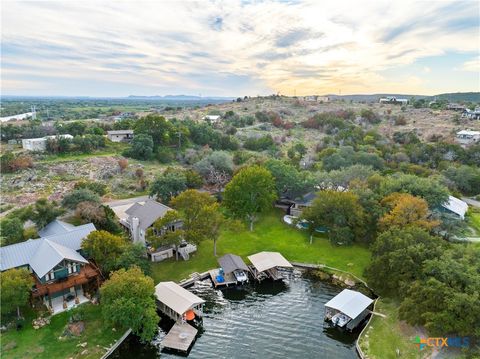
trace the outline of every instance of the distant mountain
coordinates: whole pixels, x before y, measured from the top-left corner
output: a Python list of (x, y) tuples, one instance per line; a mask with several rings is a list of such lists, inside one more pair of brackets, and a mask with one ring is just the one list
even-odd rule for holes
[(159, 95), (153, 96), (143, 96), (131, 95), (127, 97), (130, 99), (140, 99), (157, 100), (180, 101), (207, 101), (211, 100), (218, 101), (230, 101), (236, 99), (233, 97), (213, 97), (215, 96), (210, 97), (208, 96), (206, 97), (190, 95), (173, 95), (157, 96)]
[(460, 92), (456, 93), (447, 93), (441, 94), (434, 96), (440, 99), (445, 99), (451, 102), (471, 102), (480, 103), (480, 92)]
[(480, 92), (460, 92), (456, 93), (448, 93), (440, 94), (432, 96), (423, 95), (405, 94), (385, 93), (381, 94), (366, 94), (344, 95), (337, 95), (331, 94), (327, 96), (334, 100), (341, 100), (359, 102), (378, 102), (380, 98), (388, 96), (392, 96), (398, 98), (403, 98), (410, 99), (413, 97), (417, 99), (427, 99), (432, 100), (436, 98), (439, 99), (445, 99), (452, 102), (475, 102), (480, 103)]

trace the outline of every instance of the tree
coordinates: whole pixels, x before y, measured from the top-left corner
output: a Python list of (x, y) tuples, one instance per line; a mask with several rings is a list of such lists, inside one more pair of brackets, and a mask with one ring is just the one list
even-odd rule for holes
[(140, 268), (134, 266), (127, 270), (123, 269), (113, 272), (108, 280), (101, 286), (100, 291), (102, 303), (102, 312), (104, 319), (107, 323), (125, 328), (131, 328), (133, 333), (137, 335), (144, 341), (148, 341), (152, 340), (157, 332), (158, 323), (160, 319), (157, 313), (156, 301), (154, 295), (155, 289), (153, 279), (143, 274)]
[(30, 215), (30, 219), (35, 223), (38, 229), (45, 227), (49, 223), (56, 219), (60, 215), (65, 211), (59, 207), (55, 201), (49, 202), (46, 198), (41, 198), (35, 202)]
[(74, 189), (87, 189), (95, 193), (99, 196), (104, 196), (107, 192), (107, 186), (104, 184), (99, 182), (95, 182), (91, 181), (81, 180), (75, 184)]
[(146, 238), (149, 243), (155, 248), (158, 248), (165, 245), (175, 245), (176, 259), (178, 262), (178, 246), (184, 241), (185, 235), (185, 231), (182, 229), (177, 229), (174, 231), (169, 230), (168, 226), (172, 224), (183, 220), (180, 215), (176, 210), (168, 210), (164, 216), (158, 219), (153, 223), (151, 227), (147, 229)]
[(422, 228), (426, 230), (430, 230), (434, 227), (439, 225), (439, 221), (428, 220), (428, 204), (424, 199), (404, 193), (393, 193), (382, 200), (382, 204), (388, 208), (389, 212), (384, 215), (379, 221), (379, 228), (382, 230), (386, 230), (392, 227), (397, 227), (402, 228), (408, 226), (414, 226)]
[(21, 220), (15, 217), (13, 218), (6, 218), (0, 222), (0, 234), (4, 241), (2, 241), (1, 245), (7, 245), (14, 244), (20, 242), (24, 240), (23, 233), (23, 224)]
[(97, 264), (101, 269), (103, 273), (107, 274), (116, 267), (117, 263), (125, 248), (126, 242), (122, 237), (101, 230), (91, 232), (82, 242), (81, 247), (88, 257), (93, 258)]
[(279, 160), (271, 159), (265, 163), (265, 167), (271, 172), (275, 180), (276, 189), (278, 197), (284, 197), (292, 199), (311, 191), (314, 189), (314, 180), (310, 173), (305, 171), (301, 172), (297, 170), (294, 166), (285, 163)]
[(186, 178), (184, 174), (169, 172), (171, 173), (165, 173), (155, 179), (150, 188), (150, 196), (156, 196), (162, 200), (162, 201), (169, 202), (172, 197), (175, 196), (187, 188), (186, 183)]
[(474, 247), (455, 244), (438, 256), (429, 258), (424, 263), (421, 277), (410, 285), (405, 298), (399, 308), (400, 318), (413, 325), (424, 325), (432, 335), (442, 335), (450, 333), (462, 336), (480, 336), (480, 313), (478, 309), (480, 305), (480, 250)]
[(160, 145), (169, 145), (175, 138), (175, 129), (173, 125), (162, 116), (154, 114), (150, 114), (137, 120), (134, 126), (134, 139), (141, 135), (147, 135), (153, 140), (153, 144), (156, 149)]
[(131, 148), (127, 151), (129, 156), (137, 159), (144, 160), (152, 159), (154, 147), (154, 143), (151, 135), (140, 133), (133, 138)]
[(20, 269), (11, 269), (0, 273), (0, 284), (2, 300), (1, 311), (3, 315), (12, 313), (16, 308), (17, 312), (17, 318), (20, 319), (20, 308), (26, 305), (30, 296), (32, 286), (34, 283), (33, 279), (28, 270), (22, 268)]
[(263, 212), (272, 206), (273, 201), (277, 198), (275, 191), (275, 183), (272, 174), (265, 168), (258, 166), (252, 166), (241, 169), (225, 187), (224, 198), (223, 202), (226, 208), (237, 218), (245, 218), (249, 221), (250, 227), (250, 231), (253, 231), (253, 225), (259, 213)]
[(120, 167), (120, 172), (122, 172), (123, 173), (128, 166), (128, 160), (125, 158), (120, 158), (118, 161), (119, 169)]
[(120, 268), (129, 269), (135, 266), (139, 267), (145, 275), (149, 275), (151, 272), (151, 267), (146, 255), (146, 250), (144, 245), (140, 243), (127, 243), (118, 259), (116, 266), (119, 270)]
[(329, 190), (327, 189), (343, 191), (349, 188), (352, 181), (356, 181), (365, 182), (368, 178), (377, 173), (377, 172), (372, 169), (372, 167), (363, 165), (353, 165), (348, 167), (342, 168), (338, 170), (333, 170), (329, 172), (317, 172), (315, 176), (316, 181), (315, 182), (321, 190)]
[(219, 204), (207, 193), (201, 192), (194, 190), (187, 190), (171, 200), (171, 205), (178, 210), (183, 220), (183, 228), (186, 241), (197, 243), (206, 239), (212, 239), (214, 242), (214, 254), (216, 257), (216, 244), (220, 234), (221, 229), (227, 222), (223, 215), (219, 210)]
[(356, 194), (348, 192), (340, 192), (328, 190), (318, 192), (316, 198), (313, 200), (312, 205), (304, 210), (301, 217), (309, 223), (310, 241), (312, 241), (312, 236), (317, 228), (323, 227), (328, 229), (328, 236), (331, 242), (337, 244), (350, 244), (361, 239), (365, 232), (364, 222), (365, 218), (364, 210), (359, 201), (359, 197)]
[(231, 155), (224, 151), (215, 151), (205, 157), (194, 165), (195, 170), (205, 177), (209, 174), (212, 169), (219, 172), (223, 172), (232, 175), (234, 166), (233, 160)]
[(100, 199), (97, 194), (90, 190), (85, 188), (84, 188), (74, 190), (65, 196), (62, 201), (62, 206), (66, 208), (73, 209), (77, 207), (79, 203), (83, 202), (87, 202), (100, 203)]
[(413, 175), (396, 173), (396, 174), (386, 177), (385, 177), (380, 185), (379, 192), (383, 197), (395, 192), (406, 193), (425, 199), (431, 208), (439, 207), (448, 200), (449, 193), (446, 187), (442, 185), (434, 178), (424, 178)]
[(444, 243), (440, 238), (432, 236), (422, 228), (414, 227), (407, 227), (405, 228), (393, 228), (379, 235), (372, 246), (372, 260), (369, 266), (366, 270), (366, 274), (369, 284), (381, 295), (399, 296), (412, 282), (420, 277), (422, 271), (423, 263), (427, 260), (440, 256), (445, 247)]
[(469, 166), (463, 165), (459, 167), (450, 167), (445, 170), (442, 174), (452, 183), (448, 185), (455, 189), (460, 191), (468, 195), (475, 195), (480, 193), (480, 168)]

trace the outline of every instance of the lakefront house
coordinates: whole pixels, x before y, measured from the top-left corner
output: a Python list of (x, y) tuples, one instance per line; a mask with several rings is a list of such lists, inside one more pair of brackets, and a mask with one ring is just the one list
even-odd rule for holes
[(42, 236), (37, 239), (30, 239), (26, 241), (6, 246), (0, 248), (0, 271), (4, 271), (15, 268), (25, 268), (30, 272), (33, 279), (32, 292), (32, 299), (41, 299), (52, 314), (56, 314), (64, 310), (88, 301), (91, 293), (95, 292), (99, 285), (100, 277), (100, 272), (97, 267), (86, 259), (82, 253), (81, 246), (83, 239), (96, 229), (94, 225), (90, 223), (75, 227), (58, 219), (49, 224), (38, 233)]

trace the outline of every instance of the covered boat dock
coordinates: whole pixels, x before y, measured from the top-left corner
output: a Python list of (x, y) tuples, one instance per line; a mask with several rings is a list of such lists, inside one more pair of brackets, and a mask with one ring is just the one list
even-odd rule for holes
[(260, 281), (265, 278), (270, 278), (274, 280), (282, 279), (282, 275), (278, 268), (294, 268), (279, 252), (266, 252), (264, 251), (247, 257), (253, 265), (250, 268), (252, 274), (254, 278)]
[(345, 327), (350, 330), (355, 329), (366, 317), (370, 312), (368, 308), (374, 301), (370, 298), (359, 292), (347, 289), (344, 290), (325, 304), (325, 320), (330, 320), (335, 325), (339, 327)]
[(180, 320), (184, 321), (188, 320), (192, 320), (196, 317), (201, 317), (203, 305), (206, 301), (175, 283), (171, 281), (168, 282), (161, 282), (155, 286), (155, 293), (157, 300), (157, 306), (160, 311), (176, 322)]
[(218, 263), (220, 264), (221, 268), (215, 269), (209, 271), (212, 281), (215, 287), (227, 286), (231, 285), (235, 285), (239, 283), (243, 283), (248, 282), (248, 276), (249, 268), (245, 263), (240, 256), (232, 254), (227, 254), (218, 259)]

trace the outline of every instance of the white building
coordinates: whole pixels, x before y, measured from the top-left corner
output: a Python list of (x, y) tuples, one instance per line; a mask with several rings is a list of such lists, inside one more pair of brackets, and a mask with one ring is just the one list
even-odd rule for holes
[(219, 115), (207, 115), (203, 117), (202, 120), (205, 120), (211, 122), (213, 124), (219, 122), (221, 120), (221, 116)]
[(453, 214), (454, 215), (463, 220), (465, 219), (465, 215), (468, 210), (468, 204), (462, 200), (453, 196), (449, 196), (449, 198), (448, 202), (444, 203), (442, 206), (443, 210)]
[(476, 120), (480, 119), (480, 107), (477, 107), (472, 111), (466, 108), (462, 114), (462, 117), (470, 119), (476, 119)]
[(379, 102), (383, 104), (394, 104), (407, 105), (408, 103), (408, 99), (404, 99), (398, 98), (392, 96), (388, 96), (385, 98), (380, 98)]
[(33, 118), (35, 114), (33, 113), (35, 112), (26, 112), (28, 113), (24, 113), (10, 116), (2, 117), (0, 118), (0, 122), (16, 121), (30, 119), (28, 118)]
[(64, 135), (52, 136), (47, 136), (40, 138), (22, 139), (22, 148), (26, 150), (33, 151), (45, 151), (46, 149), (47, 140), (50, 139), (65, 138), (69, 139), (73, 139), (73, 136), (68, 134), (62, 134)]
[(324, 96), (310, 95), (312, 96), (307, 96), (303, 97), (303, 100), (307, 102), (319, 102), (317, 103), (329, 102), (329, 98), (328, 96)]
[(107, 137), (110, 141), (115, 142), (130, 142), (133, 138), (134, 134), (134, 130), (113, 130), (111, 131), (107, 131)]
[(473, 144), (478, 143), (480, 142), (480, 131), (467, 130), (463, 130), (458, 132), (457, 131), (456, 138), (457, 142), (462, 145), (465, 146)]

